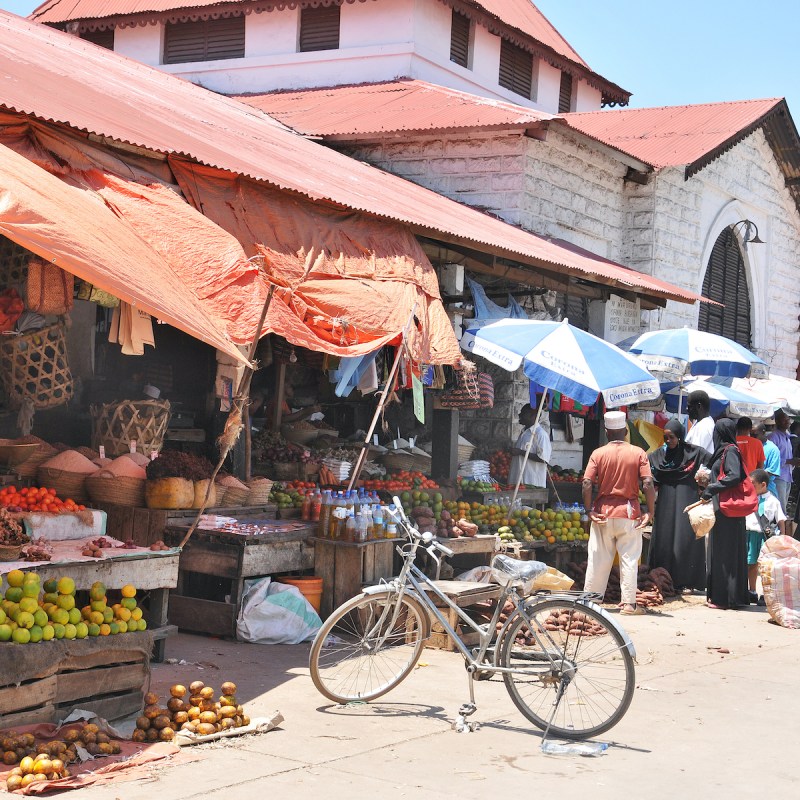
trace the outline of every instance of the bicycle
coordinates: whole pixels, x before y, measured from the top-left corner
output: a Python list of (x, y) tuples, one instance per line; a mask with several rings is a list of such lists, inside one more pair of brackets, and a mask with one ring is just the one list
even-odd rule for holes
[[(490, 621), (479, 625), (452, 602), (414, 562), (421, 547), (440, 566), (439, 554), (451, 557), (452, 551), (428, 533), (421, 534), (408, 520), (395, 497), (396, 516), (408, 539), (397, 548), (404, 561), (398, 577), (368, 588), (335, 610), (318, 632), (310, 651), (310, 673), (315, 686), (325, 697), (339, 704), (378, 699), (403, 681), (413, 669), (431, 632), (431, 619), (437, 620), (464, 658), (469, 682), (469, 702), (460, 707), (458, 721), (462, 724), (476, 711), (474, 682), (500, 675), (512, 700), (521, 713), (538, 728), (569, 740), (594, 737), (616, 725), (628, 710), (634, 691), (634, 647), (627, 634), (606, 611), (596, 604), (600, 596), (585, 592), (538, 593), (526, 598), (526, 588), (545, 566), (498, 555), (491, 561), (495, 576), (505, 583)], [(462, 624), (479, 635), (479, 646), (469, 649), (430, 596), (457, 614)], [(505, 622), (500, 625), (500, 616), (509, 600), (514, 605)]]

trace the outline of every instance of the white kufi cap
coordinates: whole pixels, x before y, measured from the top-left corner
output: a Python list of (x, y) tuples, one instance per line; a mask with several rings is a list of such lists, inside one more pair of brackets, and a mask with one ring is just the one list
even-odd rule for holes
[(620, 411), (609, 411), (604, 414), (604, 425), (607, 430), (620, 430), (626, 428), (627, 422), (625, 413)]

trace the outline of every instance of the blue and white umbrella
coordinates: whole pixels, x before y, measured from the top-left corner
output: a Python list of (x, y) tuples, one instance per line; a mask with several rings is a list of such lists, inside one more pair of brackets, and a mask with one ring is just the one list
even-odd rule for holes
[[(701, 390), (708, 394), (711, 405), (711, 416), (716, 417), (726, 413), (735, 417), (749, 417), (753, 419), (765, 419), (772, 416), (775, 407), (770, 400), (758, 397), (754, 392), (742, 392), (712, 380), (695, 380), (690, 383), (672, 387), (668, 389), (663, 385), (666, 409), (672, 413), (686, 414), (687, 408), (688, 394), (694, 391)], [(681, 406), (679, 410), (679, 399)]]
[(562, 322), (506, 319), (467, 332), (467, 349), (510, 371), (516, 371), (521, 365), (528, 378), (551, 390), (557, 391), (584, 405), (593, 405), (601, 393), (607, 407), (616, 407), (655, 399), (661, 394), (658, 382), (635, 357), (625, 353), (615, 346), (591, 334), (569, 325), (567, 319)]
[(769, 367), (762, 359), (739, 344), (723, 336), (688, 328), (646, 332), (640, 336), (630, 345), (629, 352), (636, 355), (651, 373), (658, 375), (663, 380), (679, 380), (685, 375), (702, 376), (720, 376), (766, 378), (769, 374)]

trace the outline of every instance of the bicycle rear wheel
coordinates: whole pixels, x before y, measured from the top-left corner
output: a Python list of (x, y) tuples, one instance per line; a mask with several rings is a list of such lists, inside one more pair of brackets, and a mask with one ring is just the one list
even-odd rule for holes
[(566, 739), (590, 738), (612, 728), (626, 713), (633, 696), (635, 680), (633, 659), (619, 630), (595, 609), (571, 600), (552, 599), (531, 604), (525, 609), (531, 619), (531, 625), (520, 615), (510, 624), (500, 645), (499, 665), (503, 667), (519, 669), (527, 668), (536, 674), (503, 673), (506, 687), (513, 701), (522, 714), (541, 729)]
[(337, 703), (345, 703), (356, 700), (365, 701), (376, 699), (389, 691), (405, 679), (419, 659), (427, 632), (427, 613), (415, 598), (404, 595), (400, 600), (400, 607), (396, 609), (397, 593), (388, 590), (379, 594), (361, 595), (339, 607), (320, 629), (312, 645), (310, 656), (310, 672), (315, 686), (323, 695)]

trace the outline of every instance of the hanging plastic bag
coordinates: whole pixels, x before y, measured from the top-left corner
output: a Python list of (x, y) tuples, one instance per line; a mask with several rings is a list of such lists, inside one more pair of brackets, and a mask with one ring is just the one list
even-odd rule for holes
[(272, 582), (269, 577), (245, 582), (245, 590), (237, 622), (237, 639), (257, 644), (298, 644), (313, 639), (322, 624), (321, 619), (311, 605), (295, 586)]

